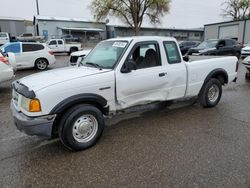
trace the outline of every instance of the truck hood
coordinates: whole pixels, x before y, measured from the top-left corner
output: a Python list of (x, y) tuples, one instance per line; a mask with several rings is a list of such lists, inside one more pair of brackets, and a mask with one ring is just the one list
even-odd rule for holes
[(102, 70), (95, 68), (81, 66), (83, 67), (73, 67), (61, 68), (40, 73), (37, 73), (23, 78), (18, 81), (23, 84), (29, 88), (29, 90), (33, 90), (35, 92), (44, 88), (63, 82), (83, 77), (85, 77), (110, 71), (110, 69), (102, 69)]

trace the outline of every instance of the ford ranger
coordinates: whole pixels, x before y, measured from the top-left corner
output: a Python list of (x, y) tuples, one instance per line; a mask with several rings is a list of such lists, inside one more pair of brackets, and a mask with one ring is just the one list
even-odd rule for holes
[(131, 37), (127, 38), (118, 38), (106, 40), (99, 43), (77, 67), (72, 67), (62, 68), (32, 75), (13, 82), (13, 97), (11, 103), (11, 107), (15, 123), (18, 129), (29, 135), (51, 136), (58, 135), (62, 143), (68, 148), (72, 150), (82, 150), (94, 145), (103, 132), (104, 126), (104, 118), (133, 107), (161, 101), (170, 101), (197, 96), (200, 103), (203, 107), (213, 107), (217, 105), (220, 100), (222, 93), (222, 85), (227, 84), (235, 80), (237, 76), (237, 64), (238, 62), (236, 57), (228, 57), (214, 58), (203, 60), (197, 60), (190, 62), (185, 62), (182, 57), (177, 42), (174, 38), (162, 37)]

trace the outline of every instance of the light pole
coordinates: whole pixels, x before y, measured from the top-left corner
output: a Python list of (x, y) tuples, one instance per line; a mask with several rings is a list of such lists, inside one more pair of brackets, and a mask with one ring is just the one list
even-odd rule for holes
[(36, 0), (37, 13), (38, 16), (39, 14), (39, 4), (38, 0)]

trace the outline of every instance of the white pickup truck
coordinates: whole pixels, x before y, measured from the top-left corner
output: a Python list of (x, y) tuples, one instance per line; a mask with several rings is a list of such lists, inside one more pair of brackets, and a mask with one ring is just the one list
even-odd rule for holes
[(73, 52), (78, 51), (81, 49), (81, 43), (74, 42), (68, 43), (67, 43), (62, 39), (52, 39), (46, 42), (48, 43), (46, 43), (51, 49), (54, 53), (68, 53), (69, 55)]
[(115, 114), (128, 108), (160, 101), (170, 101), (197, 96), (200, 103), (203, 107), (213, 107), (217, 105), (220, 100), (222, 92), (222, 86), (236, 80), (237, 74), (238, 61), (236, 57), (223, 57), (211, 59), (188, 62), (183, 61), (177, 42), (174, 38), (160, 37), (132, 37), (128, 38), (120, 38), (112, 39), (100, 42), (81, 63), (82, 66), (76, 67), (68, 67), (32, 75), (21, 79), (13, 83), (13, 98), (11, 103), (11, 107), (15, 123), (18, 129), (25, 132), (29, 135), (51, 136), (58, 134), (60, 139), (65, 146), (73, 150), (80, 150), (85, 149), (95, 144), (102, 133), (104, 128), (104, 118)]

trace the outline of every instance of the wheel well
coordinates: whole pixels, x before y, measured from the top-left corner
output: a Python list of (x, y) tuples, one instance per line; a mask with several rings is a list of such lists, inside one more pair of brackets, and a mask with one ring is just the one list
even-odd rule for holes
[(223, 85), (227, 84), (228, 82), (228, 77), (225, 73), (219, 72), (215, 74), (210, 77), (210, 78), (214, 78), (218, 79), (221, 83)]
[(69, 105), (58, 113), (55, 120), (53, 124), (52, 135), (58, 135), (58, 130), (60, 123), (61, 119), (66, 112), (71, 108), (77, 105), (83, 104), (87, 104), (92, 105), (99, 109), (104, 115), (107, 115), (109, 110), (108, 108), (104, 108), (102, 105), (97, 102), (91, 101), (83, 101), (85, 102), (75, 103)]
[(73, 50), (78, 51), (78, 47), (71, 47), (70, 50), (71, 52)]
[(217, 69), (209, 73), (204, 82), (203, 85), (200, 90), (199, 95), (200, 97), (200, 95), (203, 90), (204, 86), (208, 81), (209, 80), (212, 78), (214, 78), (218, 79), (221, 83), (223, 85), (227, 84), (228, 82), (228, 76), (225, 70), (221, 69)]

